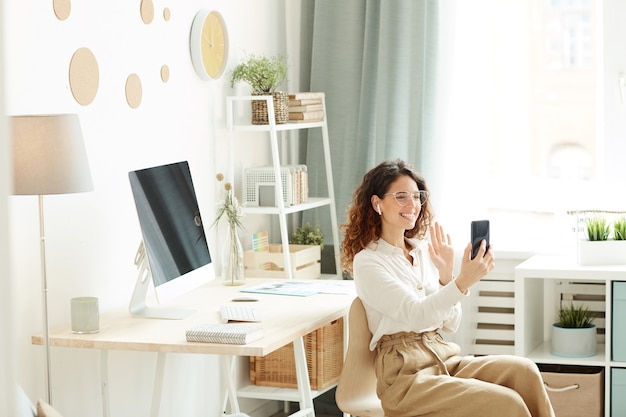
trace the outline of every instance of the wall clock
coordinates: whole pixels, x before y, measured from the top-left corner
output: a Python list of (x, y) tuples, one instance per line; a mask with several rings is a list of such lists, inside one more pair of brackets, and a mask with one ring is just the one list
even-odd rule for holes
[(190, 49), (191, 59), (195, 70), (199, 77), (206, 80), (219, 78), (222, 74), (225, 68), (228, 54), (228, 36), (225, 23), (221, 15), (216, 11), (209, 11), (202, 8), (196, 15), (192, 23), (190, 38)]

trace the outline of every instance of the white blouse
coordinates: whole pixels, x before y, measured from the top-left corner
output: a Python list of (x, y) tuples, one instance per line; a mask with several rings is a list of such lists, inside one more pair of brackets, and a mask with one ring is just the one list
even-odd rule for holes
[(408, 238), (407, 242), (414, 248), (410, 252), (413, 258), (413, 265), (406, 259), (402, 250), (380, 239), (357, 254), (353, 261), (353, 276), (357, 294), (363, 302), (367, 316), (369, 328), (373, 335), (369, 349), (374, 350), (378, 341), (383, 335), (401, 332), (421, 332), (439, 329), (449, 332), (454, 332), (458, 329), (462, 315), (460, 302), (465, 296), (453, 281), (444, 287), (439, 284), (439, 274), (428, 253), (428, 241)]

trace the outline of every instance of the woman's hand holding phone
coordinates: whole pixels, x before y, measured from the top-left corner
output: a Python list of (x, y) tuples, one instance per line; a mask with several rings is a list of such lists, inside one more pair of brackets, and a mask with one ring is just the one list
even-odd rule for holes
[(489, 221), (485, 220), (471, 222), (471, 241), (467, 246), (465, 250), (461, 266), (461, 271), (456, 279), (456, 283), (459, 289), (464, 293), (473, 285), (479, 281), (495, 267), (495, 258), (489, 242)]

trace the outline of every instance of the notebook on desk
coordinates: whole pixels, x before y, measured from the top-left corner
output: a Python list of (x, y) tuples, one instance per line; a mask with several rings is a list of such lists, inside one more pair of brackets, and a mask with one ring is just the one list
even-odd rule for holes
[(263, 338), (263, 328), (257, 325), (245, 324), (221, 324), (211, 323), (197, 326), (186, 331), (186, 341), (191, 342), (216, 343), (229, 344), (247, 344)]

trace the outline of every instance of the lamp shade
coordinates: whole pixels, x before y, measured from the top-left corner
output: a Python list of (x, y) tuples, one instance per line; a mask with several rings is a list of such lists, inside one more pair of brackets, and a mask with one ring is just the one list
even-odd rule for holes
[(93, 189), (92, 181), (80, 126), (78, 115), (74, 114), (56, 114), (54, 115), (28, 115), (11, 117), (12, 131), (12, 144), (14, 177), (14, 185), (13, 194), (20, 195), (40, 195), (74, 193), (89, 191)]

